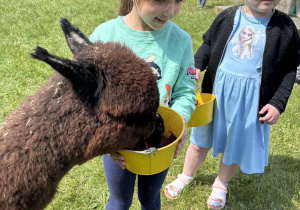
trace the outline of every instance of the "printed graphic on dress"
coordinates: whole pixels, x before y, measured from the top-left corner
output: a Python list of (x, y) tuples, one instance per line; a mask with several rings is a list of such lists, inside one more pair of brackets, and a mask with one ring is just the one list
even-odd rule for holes
[(259, 42), (265, 43), (265, 33), (260, 29), (256, 32), (254, 28), (255, 27), (249, 26), (243, 26), (238, 33), (236, 33), (230, 42), (233, 46), (232, 51), (233, 54), (243, 60), (244, 58), (248, 59), (252, 57), (253, 49), (253, 47), (257, 45), (258, 41)]
[(161, 78), (161, 71), (160, 67), (153, 61), (157, 58), (154, 56), (155, 55), (151, 56), (145, 61), (151, 66), (151, 68), (156, 78), (156, 80), (160, 80)]

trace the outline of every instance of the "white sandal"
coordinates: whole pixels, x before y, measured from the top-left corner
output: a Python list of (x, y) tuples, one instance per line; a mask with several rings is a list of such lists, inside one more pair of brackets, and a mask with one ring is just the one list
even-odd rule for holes
[(217, 189), (225, 193), (225, 199), (223, 200), (212, 195), (210, 195), (207, 201), (207, 207), (210, 209), (223, 209), (225, 205), (226, 201), (226, 195), (228, 191), (227, 187), (225, 186), (221, 183), (216, 180), (215, 181), (212, 187), (213, 189)]
[[(174, 182), (169, 183), (165, 188), (165, 189), (164, 193), (166, 197), (172, 200), (175, 199), (177, 199), (180, 194), (181, 193), (183, 189), (179, 189), (173, 185), (172, 184)], [(184, 178), (181, 174), (178, 174), (177, 177), (182, 182), (186, 185), (185, 186), (189, 184), (193, 181), (193, 179), (189, 181)], [(177, 196), (173, 196), (167, 191), (170, 190), (174, 191)]]

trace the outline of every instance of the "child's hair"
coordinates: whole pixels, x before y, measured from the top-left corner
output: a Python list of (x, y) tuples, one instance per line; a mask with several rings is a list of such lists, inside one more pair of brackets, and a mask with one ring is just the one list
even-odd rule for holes
[(121, 0), (120, 6), (119, 13), (120, 16), (124, 16), (128, 14), (130, 11), (131, 13), (131, 11), (133, 7), (134, 0)]
[[(131, 12), (132, 9), (134, 4), (137, 4), (138, 2), (145, 1), (150, 1), (154, 2), (157, 0), (121, 0), (119, 11), (119, 15), (122, 16), (124, 16)], [(173, 0), (167, 0), (164, 2), (171, 2), (175, 0)]]

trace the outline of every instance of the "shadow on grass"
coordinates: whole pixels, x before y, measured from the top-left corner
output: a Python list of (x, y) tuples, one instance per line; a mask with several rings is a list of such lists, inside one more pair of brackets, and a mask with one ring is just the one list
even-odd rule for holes
[[(226, 209), (270, 209), (274, 210), (291, 209), (300, 209), (300, 163), (299, 159), (281, 155), (269, 155), (269, 165), (263, 174), (258, 174), (248, 175), (239, 171), (231, 181), (229, 187), (229, 191), (227, 197)], [(210, 187), (213, 183), (217, 175), (216, 173), (208, 175), (197, 175), (192, 186), (193, 189), (200, 189), (202, 188), (211, 189)], [(209, 196), (211, 192), (207, 192)]]
[(269, 165), (263, 174), (246, 175), (240, 172), (233, 179), (229, 189), (230, 191), (228, 198), (227, 208), (232, 208), (247, 209), (299, 209), (300, 205), (300, 175), (300, 160), (291, 157), (279, 155), (271, 155), (269, 158)]

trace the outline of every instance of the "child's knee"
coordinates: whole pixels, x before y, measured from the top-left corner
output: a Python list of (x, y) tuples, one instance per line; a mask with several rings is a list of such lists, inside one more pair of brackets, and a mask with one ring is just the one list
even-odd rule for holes
[(192, 143), (190, 143), (190, 150), (191, 148), (194, 152), (203, 154), (207, 154), (210, 149), (211, 148), (206, 148), (200, 147)]

